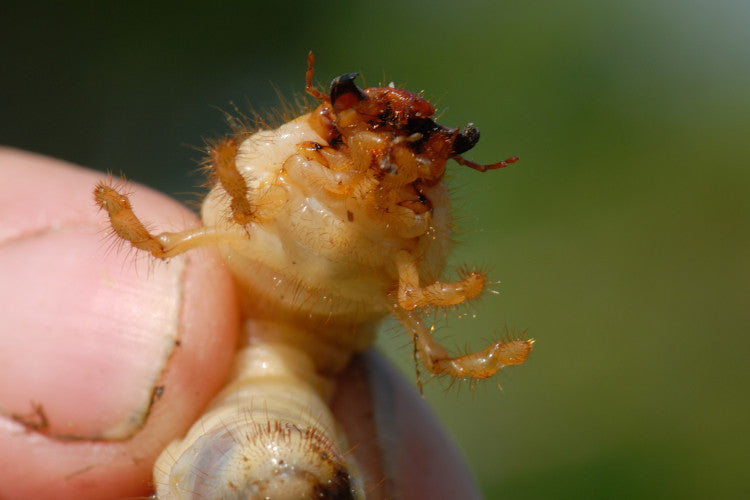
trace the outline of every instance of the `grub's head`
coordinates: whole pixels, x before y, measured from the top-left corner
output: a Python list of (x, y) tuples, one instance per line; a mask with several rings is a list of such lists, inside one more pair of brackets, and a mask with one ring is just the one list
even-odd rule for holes
[[(439, 181), (444, 173), (447, 160), (452, 158), (459, 159), (461, 154), (472, 148), (479, 139), (479, 131), (472, 123), (461, 129), (452, 129), (439, 124), (433, 120), (435, 109), (432, 104), (419, 95), (410, 91), (390, 86), (361, 89), (354, 83), (357, 73), (349, 73), (336, 78), (331, 82), (329, 96), (319, 95), (322, 102), (313, 115), (318, 122), (312, 125), (334, 148), (351, 148), (366, 147), (385, 182), (389, 183), (387, 177), (394, 176), (399, 184), (404, 185), (418, 180), (429, 185)], [(362, 133), (377, 134), (388, 147), (382, 148), (373, 147), (373, 141), (361, 141)]]

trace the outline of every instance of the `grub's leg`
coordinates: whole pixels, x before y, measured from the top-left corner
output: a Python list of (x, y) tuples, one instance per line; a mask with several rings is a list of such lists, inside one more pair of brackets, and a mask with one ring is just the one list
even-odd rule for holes
[(455, 378), (463, 378), (467, 377), (485, 379), (493, 375), (504, 366), (511, 365), (518, 365), (524, 363), (532, 349), (533, 339), (520, 339), (509, 341), (499, 341), (478, 352), (456, 357), (450, 357), (446, 349), (435, 341), (432, 335), (431, 329), (427, 327), (417, 312), (404, 310), (398, 304), (394, 304), (393, 311), (395, 316), (408, 332), (415, 343), (417, 354), (425, 367), (434, 374), (444, 373)]
[(493, 164), (480, 164), (466, 159), (458, 155), (452, 156), (452, 159), (462, 166), (467, 166), (480, 172), (484, 172), (488, 170), (491, 170), (503, 168), (518, 161), (518, 157), (516, 156), (507, 159)]
[(505, 365), (522, 364), (532, 349), (532, 340), (519, 339), (507, 342), (497, 342), (479, 352), (451, 358), (447, 350), (435, 341), (430, 328), (425, 325), (418, 312), (414, 310), (418, 307), (455, 305), (475, 297), (483, 290), (487, 279), (480, 273), (473, 273), (463, 280), (450, 284), (437, 282), (424, 287), (420, 286), (417, 265), (412, 255), (402, 250), (397, 254), (396, 262), (399, 278), (398, 300), (393, 307), (393, 313), (406, 329), (413, 339), (418, 356), (427, 369), (435, 374), (445, 373), (456, 378), (470, 377), (475, 378), (488, 378)]
[(210, 151), (212, 159), (212, 164), (219, 182), (231, 199), (230, 205), (233, 221), (242, 226), (246, 225), (254, 220), (254, 209), (248, 198), (249, 190), (245, 179), (239, 171), (236, 165), (236, 158), (238, 147), (236, 139), (232, 138), (224, 138), (215, 145)]
[(131, 243), (134, 248), (147, 251), (157, 258), (164, 259), (172, 257), (198, 247), (228, 244), (234, 241), (238, 237), (231, 233), (219, 231), (212, 227), (202, 227), (192, 230), (174, 233), (167, 232), (156, 235), (150, 233), (133, 212), (128, 196), (117, 191), (110, 183), (102, 181), (98, 183), (94, 190), (95, 202), (108, 213), (113, 231), (120, 238)]
[(309, 51), (307, 58), (307, 63), (306, 80), (305, 91), (310, 95), (316, 99), (320, 101), (328, 100), (328, 96), (314, 87), (312, 83), (312, 80), (314, 72), (314, 55), (312, 51)]
[(400, 250), (396, 257), (396, 264), (399, 277), (398, 298), (398, 303), (401, 308), (409, 310), (425, 306), (447, 306), (459, 304), (478, 296), (486, 285), (486, 278), (483, 273), (473, 272), (462, 280), (455, 283), (448, 283), (436, 282), (424, 287), (420, 286), (417, 266), (414, 258), (408, 251)]

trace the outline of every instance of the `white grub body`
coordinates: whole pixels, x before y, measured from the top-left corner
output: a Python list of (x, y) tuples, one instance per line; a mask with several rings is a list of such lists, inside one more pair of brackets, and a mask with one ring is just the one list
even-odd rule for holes
[(344, 369), (353, 355), (371, 345), (378, 322), (391, 313), (413, 340), (415, 355), (430, 373), (458, 378), (486, 379), (505, 366), (523, 363), (533, 347), (530, 339), (498, 341), (478, 352), (452, 357), (433, 337), (431, 327), (422, 320), (423, 310), (453, 307), (478, 297), (488, 281), (480, 271), (464, 271), (456, 282), (439, 282), (451, 246), (448, 190), (443, 179), (448, 159), (481, 172), (503, 168), (518, 158), (483, 166), (460, 156), (479, 140), (479, 132), (471, 123), (459, 131), (434, 122), (434, 106), (415, 93), (393, 87), (359, 89), (354, 83), (355, 73), (334, 78), (328, 96), (312, 87), (313, 57), (309, 54), (306, 91), (320, 102), (318, 108), (273, 130), (262, 130), (250, 135), (244, 132), (216, 143), (209, 151), (215, 185), (202, 205), (203, 227), (178, 233), (151, 234), (133, 212), (128, 197), (106, 182), (94, 190), (95, 201), (108, 212), (113, 232), (137, 248), (163, 259), (203, 246), (218, 246), (236, 281), (242, 307), (244, 335), (231, 381), (184, 438), (174, 442), (161, 454), (153, 470), (158, 499), (361, 498), (365, 495), (350, 450), (328, 407), (333, 388), (333, 377)]
[(316, 374), (309, 357), (280, 344), (260, 343), (241, 350), (236, 360), (232, 382), (222, 391), (208, 410), (194, 425), (183, 439), (172, 442), (159, 457), (154, 468), (157, 498), (163, 500), (209, 499), (243, 499), (364, 498), (363, 488), (358, 479), (357, 466), (352, 460), (343, 458), (348, 447), (321, 394), (330, 392), (330, 383)]
[[(246, 316), (299, 322), (303, 331), (315, 330), (346, 351), (359, 350), (371, 343), (371, 338), (359, 331), (363, 324), (388, 314), (392, 301), (388, 297), (398, 280), (394, 257), (399, 250), (408, 249), (418, 260), (421, 274), (434, 279), (442, 270), (449, 252), (449, 202), (446, 186), (442, 182), (426, 188), (435, 208), (431, 213), (419, 214), (409, 211), (392, 214), (362, 201), (369, 187), (363, 171), (336, 171), (300, 154), (300, 144), (307, 142), (326, 144), (325, 140), (312, 129), (308, 113), (274, 130), (257, 132), (240, 145), (236, 159), (238, 169), (248, 183), (251, 201), (257, 206), (257, 221), (244, 228), (231, 220), (229, 201), (221, 186), (214, 188), (205, 200), (202, 213), (205, 224), (236, 235), (236, 243), (220, 248), (243, 293)], [(330, 191), (331, 182), (341, 187), (342, 194)]]
[[(435, 239), (401, 238), (382, 228), (365, 207), (352, 203), (352, 196), (331, 195), (308, 178), (328, 169), (298, 154), (299, 144), (308, 141), (326, 143), (309, 125), (309, 115), (304, 115), (274, 130), (259, 131), (240, 144), (235, 163), (249, 185), (252, 201), (258, 205), (258, 221), (243, 227), (231, 221), (230, 199), (219, 184), (210, 192), (202, 207), (203, 224), (235, 237), (220, 249), (238, 284), (245, 318), (245, 337), (230, 382), (184, 438), (170, 444), (155, 463), (154, 478), (159, 500), (219, 498), (316, 498), (323, 491), (331, 498), (365, 498), (355, 462), (342, 458), (350, 450), (327, 405), (334, 387), (330, 378), (344, 368), (352, 354), (371, 345), (378, 320), (390, 311), (394, 299), (389, 296), (399, 279), (394, 263), (396, 251), (407, 247), (418, 254), (426, 276), (438, 276), (449, 251), (447, 190), (441, 182), (432, 189), (441, 209), (430, 216), (414, 216), (414, 224), (425, 228), (428, 235), (443, 234), (438, 245)], [(346, 172), (339, 181), (346, 185)]]

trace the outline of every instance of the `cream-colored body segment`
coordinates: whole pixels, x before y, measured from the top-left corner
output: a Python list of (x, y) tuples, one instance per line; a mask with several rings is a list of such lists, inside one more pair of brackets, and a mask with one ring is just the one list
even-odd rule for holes
[(164, 500), (255, 498), (314, 498), (319, 491), (315, 489), (319, 483), (324, 484), (332, 478), (349, 476), (352, 480), (332, 485), (328, 493), (332, 496), (351, 493), (353, 498), (364, 498), (363, 486), (357, 482), (356, 465), (351, 458), (343, 459), (349, 448), (328, 407), (327, 400), (332, 390), (331, 382), (317, 374), (309, 356), (282, 344), (264, 343), (247, 346), (240, 351), (236, 359), (231, 382), (217, 397), (214, 402), (183, 439), (174, 441), (165, 449), (153, 467), (157, 498)]

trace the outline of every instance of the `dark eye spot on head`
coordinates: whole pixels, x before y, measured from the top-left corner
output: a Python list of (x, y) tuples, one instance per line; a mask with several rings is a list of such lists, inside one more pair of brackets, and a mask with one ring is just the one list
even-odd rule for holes
[(341, 136), (340, 135), (336, 135), (336, 136), (330, 139), (329, 142), (329, 146), (335, 148), (333, 149), (338, 149), (343, 145), (343, 141)]
[(459, 155), (473, 148), (480, 138), (480, 133), (473, 123), (469, 123), (464, 128), (460, 130), (453, 145), (453, 154)]
[(440, 128), (432, 119), (428, 118), (423, 118), (413, 118), (408, 121), (405, 128), (409, 135), (417, 133), (421, 134), (426, 137), (430, 136), (433, 133)]
[(358, 75), (357, 73), (349, 73), (336, 78), (331, 82), (330, 91), (330, 100), (333, 107), (336, 112), (353, 107), (360, 101), (367, 98), (363, 91), (353, 82)]

